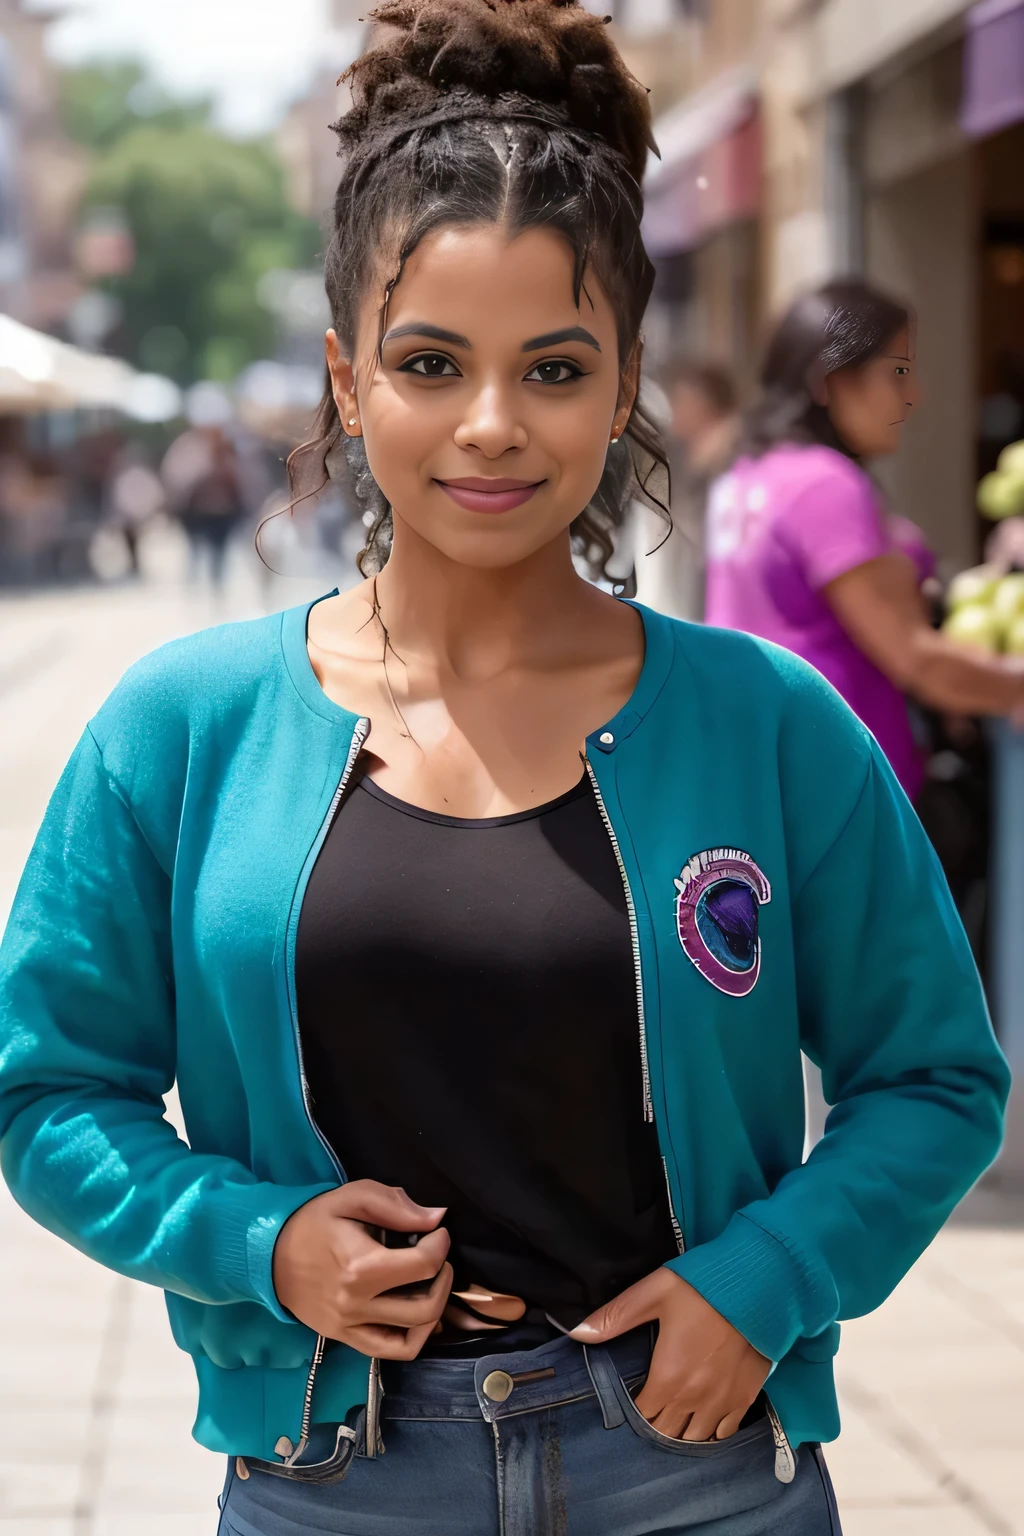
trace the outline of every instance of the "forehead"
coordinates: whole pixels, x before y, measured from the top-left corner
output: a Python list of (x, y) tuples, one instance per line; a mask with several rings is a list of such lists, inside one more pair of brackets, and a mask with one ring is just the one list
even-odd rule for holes
[(578, 308), (573, 291), (573, 253), (568, 241), (553, 229), (532, 228), (512, 237), (498, 225), (446, 226), (426, 236), (409, 257), (400, 280), (392, 291), (387, 312), (387, 328), (413, 321), (427, 321), (466, 336), (474, 347), (486, 342), (521, 347), (524, 339), (582, 322), (602, 344), (615, 344), (615, 316), (593, 269), (586, 271)]
[(882, 357), (910, 360), (913, 354), (913, 340), (910, 325), (906, 324), (898, 330), (884, 349)]

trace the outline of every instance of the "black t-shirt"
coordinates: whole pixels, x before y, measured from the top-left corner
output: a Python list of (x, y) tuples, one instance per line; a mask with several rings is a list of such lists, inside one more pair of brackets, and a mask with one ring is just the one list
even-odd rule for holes
[(588, 778), (565, 796), (533, 811), (487, 820), (455, 819), (408, 806), (364, 778), (350, 790), (317, 858), (300, 916), (296, 970), (298, 1015), (313, 1115), (350, 1178), (370, 1177), (402, 1188), (424, 1205), (446, 1205), (456, 1289), (474, 1283), (515, 1295), (567, 1328), (676, 1253), (655, 1129), (644, 1118), (635, 976), (623, 881)]

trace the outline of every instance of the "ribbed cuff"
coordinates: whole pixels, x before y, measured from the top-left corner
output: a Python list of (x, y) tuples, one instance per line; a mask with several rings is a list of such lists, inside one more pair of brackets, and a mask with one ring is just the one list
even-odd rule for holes
[(231, 1206), (219, 1213), (217, 1240), (218, 1268), (222, 1280), (240, 1295), (259, 1302), (281, 1321), (295, 1323), (295, 1318), (280, 1305), (273, 1286), (273, 1253), (278, 1236), (292, 1214), (311, 1200), (336, 1186), (329, 1184), (300, 1187), (283, 1187), (262, 1183), (232, 1190)]
[(837, 1305), (834, 1283), (827, 1273), (814, 1278), (807, 1267), (782, 1241), (739, 1212), (715, 1240), (692, 1248), (666, 1265), (689, 1284), (766, 1358), (776, 1362), (782, 1359), (799, 1337), (818, 1334), (835, 1316)]

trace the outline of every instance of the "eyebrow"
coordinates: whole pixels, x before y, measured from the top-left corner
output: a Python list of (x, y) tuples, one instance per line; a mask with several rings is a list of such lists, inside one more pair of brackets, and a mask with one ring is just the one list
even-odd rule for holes
[(577, 325), (543, 334), (524, 342), (522, 348), (523, 352), (542, 350), (562, 343), (574, 341), (584, 343), (600, 353), (601, 347), (597, 339), (587, 330), (581, 326)]
[(389, 341), (409, 336), (420, 336), (451, 345), (469, 349), (470, 343), (467, 338), (459, 334), (425, 322), (412, 322), (389, 330), (383, 338), (382, 345)]
[[(389, 330), (383, 338), (382, 344), (405, 337), (418, 336), (470, 350), (472, 345), (465, 336), (426, 322), (411, 322)], [(563, 343), (576, 341), (590, 346), (599, 353), (602, 349), (598, 340), (584, 327), (576, 325), (540, 335), (524, 342), (521, 349), (524, 353), (548, 348)]]

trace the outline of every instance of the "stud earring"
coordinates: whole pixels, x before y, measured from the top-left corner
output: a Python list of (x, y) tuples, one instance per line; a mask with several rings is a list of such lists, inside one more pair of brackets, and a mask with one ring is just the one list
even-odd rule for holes
[(618, 443), (621, 434), (614, 436), (610, 439), (610, 443), (613, 445)]
[(357, 425), (357, 418), (351, 418), (347, 421), (349, 426), (353, 426)]

